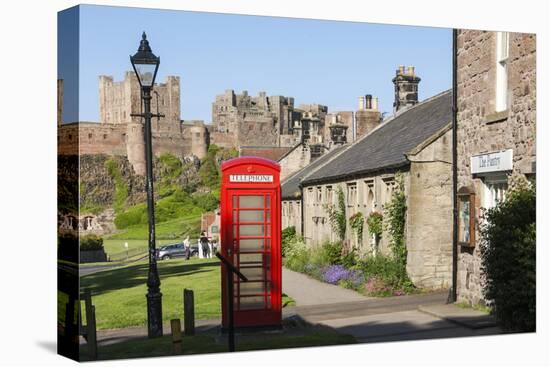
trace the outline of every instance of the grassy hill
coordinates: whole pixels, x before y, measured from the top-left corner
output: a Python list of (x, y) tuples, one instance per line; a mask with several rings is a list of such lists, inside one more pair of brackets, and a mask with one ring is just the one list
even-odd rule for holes
[[(226, 150), (211, 144), (206, 158), (201, 161), (189, 159), (183, 160), (171, 154), (164, 154), (155, 158), (154, 168), (155, 217), (157, 241), (179, 240), (188, 235), (193, 239), (199, 235), (201, 214), (215, 209), (219, 204), (220, 180), (220, 165), (223, 160), (237, 156), (236, 150)], [(82, 212), (98, 213), (107, 208), (113, 208), (115, 213), (114, 223), (117, 231), (104, 237), (107, 242), (123, 240), (146, 240), (148, 235), (148, 221), (144, 177), (136, 176), (125, 157), (92, 156), (85, 159), (83, 170), (89, 173), (82, 178), (80, 189), (82, 204)]]

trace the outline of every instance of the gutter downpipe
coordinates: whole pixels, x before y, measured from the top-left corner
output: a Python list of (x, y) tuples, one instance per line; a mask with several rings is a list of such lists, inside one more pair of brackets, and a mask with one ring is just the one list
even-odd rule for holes
[(458, 216), (457, 187), (458, 183), (457, 172), (457, 54), (458, 50), (457, 45), (457, 40), (458, 30), (453, 27), (452, 40), (452, 114), (452, 171), (453, 201), (453, 220), (452, 263), (452, 292), (450, 295), (449, 303), (453, 303), (457, 301), (457, 276), (458, 254)]
[(303, 188), (300, 184), (300, 189), (301, 199), (300, 197), (301, 203), (301, 208), (300, 206), (301, 212), (301, 237), (305, 239), (304, 227), (304, 199), (303, 192)]

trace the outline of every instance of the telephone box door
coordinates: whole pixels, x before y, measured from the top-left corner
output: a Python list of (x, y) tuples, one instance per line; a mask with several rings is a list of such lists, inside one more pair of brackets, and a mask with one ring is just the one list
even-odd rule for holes
[[(236, 327), (281, 325), (281, 273), (280, 238), (280, 216), (279, 187), (262, 188), (262, 184), (254, 185), (249, 185), (242, 188), (226, 189), (222, 194), (223, 201), (222, 206), (222, 229), (225, 233), (222, 248), (223, 255), (227, 257), (240, 272), (248, 278), (248, 282), (244, 282), (238, 277), (233, 274), (234, 290), (234, 321)], [(227, 278), (222, 278), (222, 288), (225, 294)], [(224, 294), (224, 311), (229, 298)], [(224, 316), (224, 326), (228, 320)]]

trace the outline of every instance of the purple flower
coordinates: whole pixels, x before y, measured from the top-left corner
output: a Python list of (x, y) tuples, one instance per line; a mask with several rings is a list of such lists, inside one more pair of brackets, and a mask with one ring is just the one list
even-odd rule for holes
[(356, 287), (360, 286), (363, 280), (363, 275), (361, 271), (357, 269), (353, 270), (347, 269), (341, 265), (331, 265), (326, 267), (321, 270), (321, 279), (325, 282), (332, 284), (337, 284), (341, 281), (349, 282)]

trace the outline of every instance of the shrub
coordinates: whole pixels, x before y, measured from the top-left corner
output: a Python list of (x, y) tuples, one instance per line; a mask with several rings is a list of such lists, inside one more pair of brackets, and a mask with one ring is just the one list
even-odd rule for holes
[(290, 269), (299, 272), (305, 272), (305, 266), (309, 263), (310, 257), (310, 252), (307, 248), (305, 242), (300, 238), (295, 238), (295, 240), (290, 242), (286, 252), (285, 262), (285, 266)]
[(88, 251), (103, 250), (103, 238), (99, 236), (95, 235), (87, 235), (80, 238), (80, 250), (83, 251)]
[(289, 247), (291, 242), (295, 240), (296, 238), (296, 230), (294, 226), (292, 226), (284, 229), (281, 233), (281, 248), (282, 256), (285, 257), (286, 255), (287, 250)]
[(534, 331), (536, 326), (536, 194), (535, 189), (520, 185), (520, 187), (510, 192), (506, 200), (495, 207), (486, 211), (484, 215), (484, 223), (481, 227), (481, 240), (482, 267), (485, 274), (486, 281), (484, 289), (486, 299), (492, 302), (496, 318), (505, 329), (515, 331)]
[(322, 243), (319, 259), (322, 264), (329, 265), (342, 264), (342, 252), (343, 246), (341, 242), (337, 242), (333, 243), (329, 242)]
[(401, 291), (408, 293), (414, 290), (414, 286), (403, 269), (401, 263), (392, 257), (381, 255), (372, 256), (360, 262), (358, 266), (363, 270), (366, 279), (376, 278), (375, 282), (382, 283), (390, 290), (395, 291)]
[(389, 246), (392, 252), (393, 257), (399, 266), (402, 274), (402, 278), (406, 278), (406, 271), (407, 251), (405, 241), (406, 205), (406, 199), (404, 189), (404, 182), (402, 174), (398, 174), (396, 177), (396, 182), (397, 186), (392, 194), (390, 202), (386, 205), (385, 210), (386, 211), (385, 218), (387, 218), (386, 229), (389, 234), (390, 242)]

